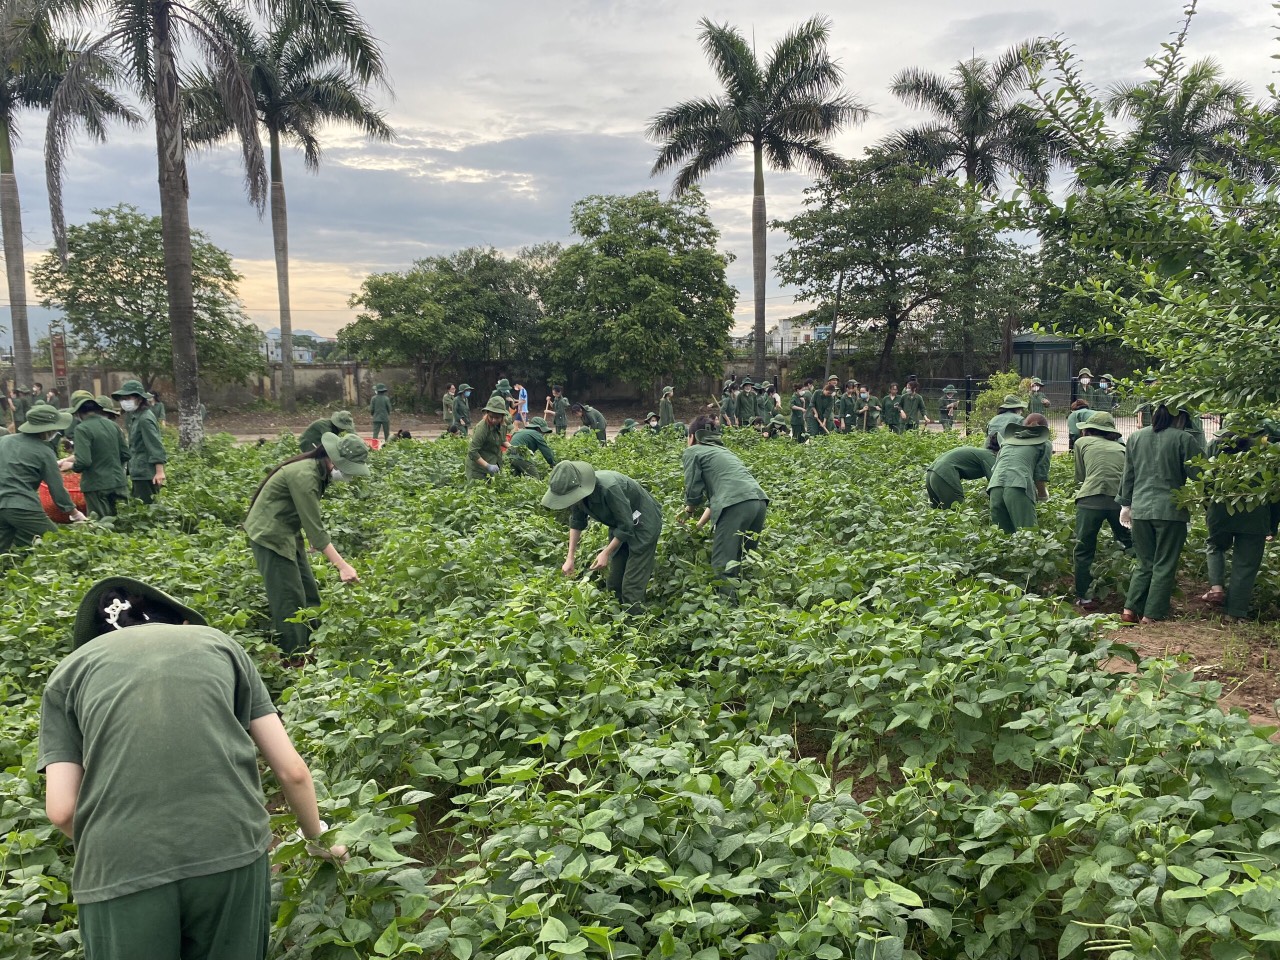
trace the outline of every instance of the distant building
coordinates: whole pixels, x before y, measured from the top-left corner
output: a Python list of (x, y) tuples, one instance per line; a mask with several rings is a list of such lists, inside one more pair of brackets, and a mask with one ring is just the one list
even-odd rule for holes
[[(293, 335), (293, 346), (292, 350), (293, 362), (299, 364), (310, 364), (316, 362), (316, 349), (319, 344), (335, 342), (335, 338), (321, 336), (309, 330), (294, 330)], [(281, 339), (279, 327), (274, 327), (264, 332), (264, 338), (260, 343), (260, 351), (269, 364), (282, 362)]]

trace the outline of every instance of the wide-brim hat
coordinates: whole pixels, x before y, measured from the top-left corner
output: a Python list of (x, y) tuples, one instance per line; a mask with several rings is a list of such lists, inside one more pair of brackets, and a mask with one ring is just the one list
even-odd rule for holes
[(1043, 386), (1043, 382), (1041, 378), (1037, 377), (1033, 377), (1030, 381), (1032, 385), (1038, 385)]
[(1077, 378), (1085, 376), (1093, 376), (1092, 372), (1086, 367), (1081, 367), (1077, 374)]
[(112, 398), (105, 395), (95, 397), (95, 400), (102, 409), (104, 413), (117, 418), (121, 413), (120, 409)]
[(72, 424), (72, 417), (70, 413), (61, 412), (50, 405), (41, 403), (33, 406), (27, 412), (25, 422), (17, 428), (21, 432), (29, 434), (37, 434), (65, 430)]
[(953, 384), (949, 384), (944, 387), (943, 392), (946, 393), (953, 393), (957, 392), (957, 388)]
[(149, 605), (167, 607), (175, 619), (199, 626), (206, 626), (207, 622), (202, 615), (152, 585), (125, 576), (112, 576), (95, 583), (83, 597), (78, 608), (73, 628), (73, 647), (78, 648), (89, 641), (105, 633), (113, 632), (115, 628), (101, 617), (98, 608), (103, 594), (117, 588), (142, 599)]
[(528, 426), (543, 433), (549, 433), (553, 432), (553, 428), (549, 425), (543, 417), (534, 417), (529, 421)]
[(749, 386), (754, 386), (754, 380), (749, 376), (743, 378), (740, 382), (740, 386), (744, 387)]
[(341, 436), (327, 431), (321, 439), (325, 452), (336, 468), (346, 475), (353, 476), (367, 476), (370, 471), (368, 464), (369, 448), (361, 439), (350, 434)]
[(91, 392), (83, 390), (78, 390), (73, 392), (70, 398), (69, 413), (73, 414), (77, 413), (84, 404), (90, 402), (97, 403), (97, 399)]
[(629, 431), (633, 429), (637, 426), (637, 422), (631, 418), (626, 418), (622, 423), (621, 429), (624, 431)]
[(1087, 418), (1082, 418), (1077, 421), (1082, 429), (1108, 433), (1118, 438), (1121, 434), (1116, 425), (1112, 415), (1104, 411), (1095, 411)]
[(473, 388), (470, 384), (466, 383), (458, 385), (457, 389), (458, 393), (462, 393), (468, 390), (472, 390)]
[(130, 396), (136, 396), (146, 400), (152, 399), (152, 395), (146, 391), (141, 382), (135, 379), (127, 380), (116, 390), (111, 393), (112, 398), (119, 399)]
[(727, 389), (734, 385), (735, 381), (732, 377), (723, 381), (723, 388)]
[(839, 378), (837, 374), (832, 374), (826, 378), (826, 382), (839, 382)]
[(497, 383), (495, 389), (500, 391), (505, 390), (510, 390), (512, 386), (508, 378), (502, 378)]
[(14, 386), (14, 392), (19, 394), (26, 393), (30, 393), (32, 389), (25, 385), (19, 384)]
[(1158, 382), (1158, 377), (1154, 375), (1148, 375), (1143, 378), (1142, 383), (1149, 385)]
[(1026, 402), (1016, 395), (1006, 395), (999, 407), (1000, 410), (1026, 409)]
[(769, 422), (769, 426), (785, 427), (789, 426), (787, 421), (782, 415), (774, 415)]
[(331, 417), (330, 421), (332, 425), (342, 431), (351, 432), (355, 430), (355, 425), (353, 417), (349, 411), (343, 410), (335, 412)]
[(375, 385), (374, 389), (376, 393), (384, 393), (388, 391), (387, 385), (383, 383), (378, 383), (380, 384)]
[(1002, 434), (1002, 443), (1009, 445), (1034, 445), (1039, 444), (1049, 438), (1050, 433), (1048, 425), (1028, 426), (1022, 424), (1014, 423), (1006, 426)]
[(656, 412), (650, 411), (644, 415), (643, 420), (647, 421), (651, 419), (659, 419), (659, 416)]
[(561, 461), (552, 470), (548, 480), (548, 489), (541, 502), (544, 507), (554, 510), (566, 508), (580, 501), (593, 492), (597, 484), (594, 468), (588, 463), (581, 461)]
[(662, 396), (665, 396), (669, 394), (673, 394), (674, 390), (672, 386), (664, 386), (662, 390)]
[(505, 416), (509, 411), (505, 401), (499, 396), (495, 394), (491, 396), (483, 408), (481, 412), (500, 414)]

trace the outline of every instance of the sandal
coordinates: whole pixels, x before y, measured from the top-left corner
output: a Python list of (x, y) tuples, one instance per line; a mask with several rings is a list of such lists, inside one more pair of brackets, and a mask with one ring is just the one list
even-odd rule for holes
[(1216, 606), (1224, 605), (1226, 596), (1224, 589), (1220, 586), (1215, 585), (1210, 587), (1208, 591), (1199, 598), (1204, 603)]
[(1129, 610), (1125, 610), (1120, 615), (1121, 622), (1127, 624), (1135, 624), (1139, 623), (1139, 618), (1137, 614)]

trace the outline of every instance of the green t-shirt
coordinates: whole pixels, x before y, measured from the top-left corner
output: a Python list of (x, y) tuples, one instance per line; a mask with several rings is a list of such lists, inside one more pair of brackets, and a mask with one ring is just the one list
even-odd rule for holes
[(1125, 469), (1126, 449), (1122, 443), (1096, 435), (1082, 436), (1074, 445), (1075, 479), (1080, 486), (1075, 495), (1076, 501), (1095, 496), (1105, 496), (1111, 499), (1110, 507), (1119, 509), (1114, 500), (1120, 489)]
[(391, 414), (392, 410), (391, 401), (387, 394), (383, 393), (375, 393), (370, 402), (370, 414), (373, 422), (389, 423), (391, 419)]
[(81, 475), (80, 487), (83, 492), (116, 492), (127, 494), (128, 487), (124, 467), (130, 456), (122, 434), (115, 424), (102, 415), (90, 414), (80, 422), (76, 431), (73, 470)]
[(513, 435), (509, 444), (509, 451), (513, 453), (518, 449), (522, 449), (530, 453), (536, 452), (542, 455), (548, 465), (554, 466), (556, 462), (555, 455), (541, 431), (535, 428), (522, 428)]
[(588, 496), (570, 507), (569, 524), (571, 529), (585, 530), (591, 517), (609, 528), (611, 538), (615, 537), (632, 548), (647, 548), (656, 544), (663, 524), (662, 511), (656, 500), (637, 482), (628, 476), (609, 470), (596, 471), (596, 487)]
[(490, 475), (478, 462), (482, 459), (488, 464), (493, 464), (501, 467), (503, 460), (503, 447), (506, 441), (506, 433), (503, 425), (491, 426), (486, 418), (481, 417), (470, 437), (466, 466), (466, 476), (470, 479), (483, 479)]
[(320, 444), (324, 434), (330, 432), (341, 436), (344, 432), (336, 427), (330, 419), (318, 419), (310, 424), (299, 437), (299, 445), (301, 452), (309, 452), (315, 450)]
[(167, 454), (163, 446), (159, 427), (154, 414), (149, 407), (134, 413), (128, 427), (130, 452), (129, 471), (130, 478), (148, 481), (154, 481), (156, 464), (167, 463)]
[(65, 513), (71, 513), (76, 509), (65, 489), (55, 456), (47, 443), (30, 434), (15, 433), (0, 436), (0, 509), (41, 512), (43, 508), (38, 493), (41, 482), (46, 483), (56, 506)]
[(767, 500), (765, 493), (748, 469), (736, 455), (722, 446), (700, 443), (685, 449), (681, 455), (685, 484), (686, 505), (697, 506), (708, 500), (712, 511), (712, 525), (718, 523), (722, 511), (729, 506), (751, 500)]
[(312, 549), (322, 551), (332, 543), (321, 518), (320, 501), (326, 487), (324, 466), (318, 460), (302, 460), (286, 464), (270, 476), (250, 508), (243, 526), (250, 540), (288, 559), (293, 559), (297, 555), (299, 535), (304, 531)]
[(956, 488), (961, 488), (960, 480), (973, 480), (991, 477), (996, 459), (995, 454), (986, 449), (966, 445), (953, 448), (936, 458), (926, 472), (931, 473), (944, 485)]
[(71, 887), (78, 903), (102, 902), (183, 879), (236, 869), (256, 860), (270, 845), (270, 827), (259, 778), (257, 749), (248, 733), (250, 721), (275, 712), (265, 684), (239, 643), (210, 627), (155, 624), (131, 627), (94, 639), (69, 655), (51, 674), (42, 701), (37, 769), (59, 762), (78, 763), (84, 770), (74, 817), (76, 859)]

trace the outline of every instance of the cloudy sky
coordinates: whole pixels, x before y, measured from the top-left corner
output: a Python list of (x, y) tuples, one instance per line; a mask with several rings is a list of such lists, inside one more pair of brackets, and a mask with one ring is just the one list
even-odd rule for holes
[[(833, 146), (852, 157), (896, 128), (923, 121), (887, 92), (892, 75), (907, 66), (943, 71), (972, 54), (993, 56), (1030, 35), (1064, 35), (1072, 41), (1096, 84), (1141, 77), (1144, 60), (1181, 25), (1181, 0), (967, 0), (903, 0), (806, 8), (758, 0), (696, 4), (679, 0), (452, 0), (364, 0), (359, 6), (386, 49), (394, 89), (378, 99), (399, 136), (393, 144), (368, 144), (339, 129), (330, 131), (320, 174), (306, 174), (296, 153), (286, 159), (295, 326), (330, 335), (351, 318), (345, 302), (368, 272), (405, 269), (414, 259), (482, 243), (510, 252), (543, 240), (571, 241), (568, 216), (573, 202), (587, 195), (669, 188), (669, 180), (649, 177), (654, 151), (643, 132), (654, 113), (681, 100), (718, 92), (695, 36), (699, 17), (735, 24), (757, 39), (762, 55), (788, 27), (815, 12), (832, 18), (833, 52), (845, 70), (846, 86), (874, 111), (869, 123), (841, 134)], [(264, 329), (277, 322), (270, 227), (245, 203), (234, 150), (201, 154), (191, 162), (191, 222), (232, 253), (245, 279), (240, 292), (251, 315)], [(69, 165), (67, 220), (84, 221), (93, 209), (125, 202), (158, 213), (154, 144), (150, 131), (119, 131), (106, 146), (79, 146)], [(1192, 33), (1191, 56), (1214, 55), (1259, 95), (1274, 78), (1277, 24), (1270, 0), (1202, 0)], [(738, 327), (750, 325), (750, 156), (746, 155), (709, 177), (704, 186), (725, 248), (738, 256), (729, 279), (739, 288)], [(16, 158), (29, 263), (50, 246), (40, 154), (43, 117), (24, 117), (25, 139)], [(789, 216), (799, 208), (807, 177), (772, 172), (766, 176), (770, 218)], [(770, 283), (768, 306), (772, 318), (794, 311), (789, 291)], [(770, 235), (770, 257), (780, 249), (784, 237)]]

